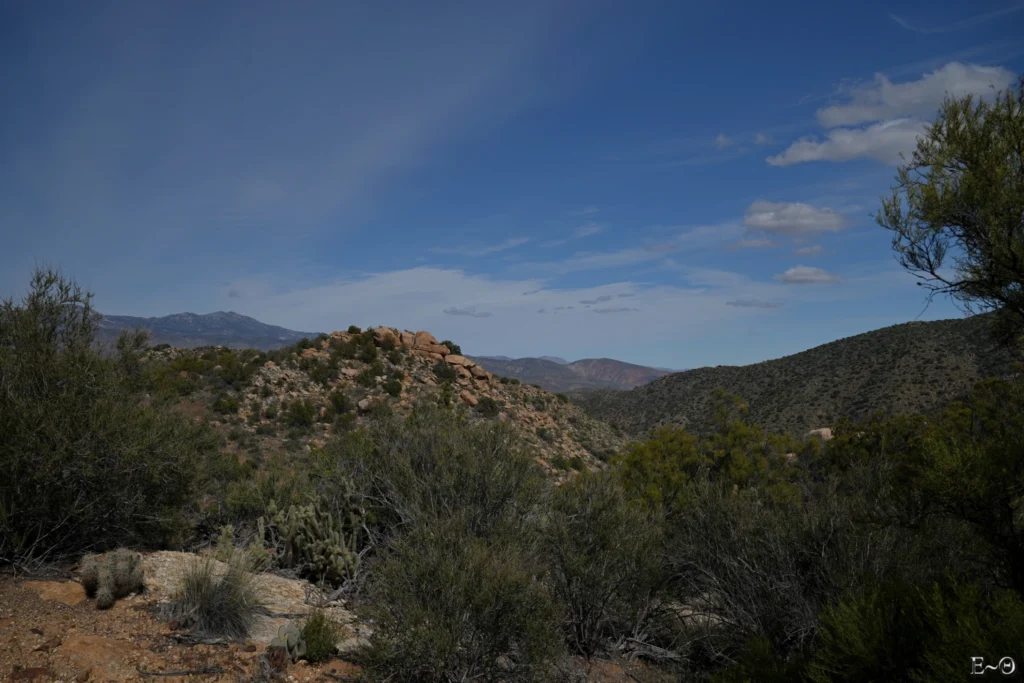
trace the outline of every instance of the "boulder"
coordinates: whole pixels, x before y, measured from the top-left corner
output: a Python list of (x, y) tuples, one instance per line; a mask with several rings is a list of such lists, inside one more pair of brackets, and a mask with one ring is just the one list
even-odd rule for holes
[(402, 346), (411, 348), (415, 346), (415, 333), (408, 331), (403, 331), (400, 335), (400, 342)]
[(396, 335), (394, 331), (389, 328), (383, 327), (374, 329), (374, 341), (377, 346), (382, 346), (390, 339), (393, 344), (397, 346), (400, 343), (398, 335)]
[(415, 333), (414, 344), (414, 348), (423, 348), (429, 345), (438, 345), (436, 338), (428, 332), (420, 330)]
[(475, 379), (488, 379), (489, 373), (485, 369), (478, 365), (470, 366), (470, 371), (472, 375)]
[(472, 374), (469, 369), (462, 366), (454, 366), (457, 375), (461, 378), (469, 379), (472, 378)]
[(449, 355), (450, 351), (447, 346), (439, 344), (428, 344), (418, 348), (424, 351), (431, 353), (439, 354), (443, 356)]
[(807, 433), (807, 437), (817, 437), (822, 439), (826, 441), (832, 439), (833, 437), (832, 429), (829, 427), (824, 427), (811, 430)]
[(478, 403), (478, 399), (468, 390), (464, 390), (460, 392), (460, 398), (471, 407), (475, 407)]
[(454, 354), (450, 354), (445, 357), (445, 362), (450, 365), (456, 366), (460, 366), (468, 368), (474, 366), (474, 362), (460, 355)]
[(352, 368), (346, 368), (341, 370), (341, 374), (353, 378), (359, 375), (360, 371), (356, 369)]
[(357, 406), (360, 412), (366, 412), (372, 407), (373, 403), (369, 398), (364, 398), (358, 402)]
[(432, 360), (437, 361), (443, 361), (445, 357), (438, 353), (432, 352), (426, 352), (426, 356)]

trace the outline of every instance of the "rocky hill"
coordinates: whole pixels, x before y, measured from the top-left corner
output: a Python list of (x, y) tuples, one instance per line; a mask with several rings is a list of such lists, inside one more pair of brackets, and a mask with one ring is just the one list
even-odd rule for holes
[(630, 391), (600, 391), (574, 392), (569, 396), (593, 416), (606, 421), (633, 435), (642, 435), (661, 425), (676, 424), (700, 433), (711, 424), (711, 399), (718, 388), (739, 396), (748, 404), (750, 419), (774, 430), (798, 432), (833, 424), (841, 416), (860, 420), (875, 411), (897, 414), (931, 411), (963, 395), (974, 383), (986, 377), (1007, 375), (1020, 355), (998, 345), (989, 332), (990, 316), (897, 325), (839, 340), (791, 356), (746, 366), (723, 366), (703, 368), (672, 374)]
[(673, 371), (632, 364), (608, 358), (586, 359), (570, 362), (552, 357), (510, 359), (504, 357), (472, 356), (474, 360), (491, 372), (519, 379), (523, 382), (537, 385), (554, 392), (564, 392), (579, 389), (595, 389), (600, 388), (625, 390), (646, 384)]
[(156, 387), (180, 396), (179, 410), (213, 415), (216, 423), (236, 450), (263, 453), (301, 449), (324, 443), (331, 432), (344, 431), (391, 412), (406, 413), (419, 401), (443, 401), (463, 406), (476, 419), (506, 420), (518, 427), (524, 440), (536, 446), (543, 464), (554, 472), (600, 467), (627, 439), (607, 425), (590, 417), (566, 398), (512, 378), (498, 377), (467, 357), (453, 353), (428, 333), (379, 328), (365, 331), (339, 331), (268, 353), (251, 350), (239, 352), (222, 347), (188, 349), (166, 348), (152, 350), (146, 360)]
[(233, 348), (253, 348), (267, 350), (282, 347), (296, 342), (305, 337), (315, 337), (316, 333), (302, 332), (265, 324), (253, 318), (232, 312), (218, 312), (207, 314), (196, 314), (187, 312), (160, 317), (102, 316), (99, 322), (99, 341), (107, 343), (114, 341), (122, 330), (140, 328), (150, 331), (150, 342), (155, 345), (164, 344), (184, 348), (217, 345)]

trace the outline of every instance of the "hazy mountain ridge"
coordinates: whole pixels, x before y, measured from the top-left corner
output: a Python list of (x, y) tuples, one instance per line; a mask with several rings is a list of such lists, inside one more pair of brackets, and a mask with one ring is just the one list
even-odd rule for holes
[(672, 372), (667, 370), (638, 365), (607, 358), (578, 360), (573, 362), (560, 363), (547, 357), (502, 360), (498, 357), (473, 356), (474, 360), (489, 371), (498, 375), (516, 378), (525, 383), (538, 385), (549, 391), (562, 392), (583, 389), (608, 389), (625, 390), (640, 386)]
[(253, 318), (233, 312), (218, 311), (210, 314), (181, 313), (158, 317), (147, 317), (104, 315), (99, 322), (99, 339), (104, 342), (112, 342), (123, 329), (143, 328), (149, 331), (151, 345), (165, 344), (181, 348), (218, 345), (233, 348), (252, 348), (268, 350), (292, 344), (305, 337), (313, 338), (318, 333), (297, 331), (263, 323)]
[(749, 405), (749, 419), (773, 430), (800, 432), (834, 424), (841, 416), (860, 420), (879, 410), (892, 414), (926, 413), (964, 395), (979, 379), (1010, 374), (1012, 362), (1022, 359), (1016, 352), (998, 345), (989, 332), (990, 315), (971, 318), (901, 324), (834, 341), (797, 354), (752, 365), (707, 367), (668, 375), (630, 391), (574, 391), (569, 396), (593, 416), (609, 422), (634, 435), (642, 435), (661, 425), (676, 424), (701, 433), (711, 424), (711, 399), (718, 388), (739, 396)]

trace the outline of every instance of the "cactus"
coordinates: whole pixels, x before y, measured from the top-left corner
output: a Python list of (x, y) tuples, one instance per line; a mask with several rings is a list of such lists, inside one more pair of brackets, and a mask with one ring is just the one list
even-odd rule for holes
[(144, 571), (141, 561), (141, 555), (124, 548), (120, 548), (110, 553), (101, 555), (91, 554), (84, 556), (80, 564), (81, 570), (81, 581), (88, 597), (95, 597), (98, 609), (107, 609), (112, 607), (116, 600), (129, 594), (141, 592), (144, 587)]
[[(354, 504), (349, 506), (347, 518), (343, 519), (327, 511), (319, 498), (305, 505), (292, 505), (286, 510), (278, 509), (273, 499), (267, 507), (270, 521), (284, 545), (284, 550), (279, 559), (281, 566), (298, 568), (316, 580), (336, 584), (355, 578), (358, 570), (360, 557), (357, 546), (357, 533), (362, 527), (363, 511)], [(262, 518), (259, 527), (265, 529)]]
[(277, 647), (286, 651), (293, 661), (296, 661), (305, 655), (306, 651), (306, 643), (298, 627), (290, 623), (279, 627), (278, 634), (270, 643), (271, 648)]

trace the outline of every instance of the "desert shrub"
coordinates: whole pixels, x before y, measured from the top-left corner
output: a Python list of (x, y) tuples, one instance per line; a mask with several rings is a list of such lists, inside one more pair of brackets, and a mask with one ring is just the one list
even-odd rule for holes
[(335, 433), (340, 434), (346, 433), (352, 431), (357, 425), (357, 416), (353, 413), (346, 413), (336, 417), (333, 423), (333, 429)]
[(506, 539), (488, 541), (474, 536), (459, 519), (418, 527), (409, 535), (399, 540), (375, 569), (364, 614), (375, 621), (376, 630), (364, 663), (373, 680), (416, 681), (490, 680), (515, 681), (551, 681), (552, 666), (558, 651), (557, 611), (549, 595), (534, 577), (536, 571), (518, 545)]
[(544, 540), (544, 556), (548, 558), (549, 580), (553, 593), (564, 607), (564, 628), (570, 649), (589, 657), (614, 640), (641, 632), (642, 623), (649, 612), (649, 605), (661, 581), (660, 525), (638, 505), (630, 501), (618, 482), (604, 474), (582, 474), (574, 480), (560, 487), (553, 493)]
[(539, 427), (534, 431), (540, 439), (548, 443), (554, 442), (556, 435), (554, 430), (549, 428), (543, 427)]
[(452, 382), (456, 381), (458, 377), (457, 372), (454, 367), (447, 364), (442, 361), (438, 361), (432, 368), (432, 372), (439, 381), (444, 382)]
[(397, 397), (401, 395), (403, 385), (401, 381), (395, 379), (391, 379), (384, 384), (383, 388), (386, 393), (394, 397)]
[(522, 383), (518, 378), (507, 377), (503, 376), (498, 379), (501, 384), (508, 384), (517, 385)]
[(394, 365), (400, 365), (403, 359), (402, 353), (396, 349), (388, 351), (386, 357), (389, 362)]
[(263, 414), (266, 419), (271, 420), (275, 419), (278, 415), (278, 407), (272, 404), (268, 405), (264, 408)]
[(331, 439), (324, 447), (324, 477), (352, 478), (356, 490), (364, 496), (372, 535), (378, 543), (403, 530), (422, 524), (431, 524), (456, 514), (465, 514), (467, 524), (474, 533), (485, 536), (504, 526), (523, 527), (540, 494), (541, 475), (529, 455), (520, 450), (513, 426), (498, 422), (470, 423), (462, 412), (422, 404), (416, 406), (407, 418), (393, 415), (374, 421), (366, 431)]
[(479, 414), (485, 417), (496, 417), (500, 411), (497, 401), (491, 397), (484, 396), (480, 398), (476, 410)]
[(221, 394), (215, 400), (212, 407), (215, 412), (222, 415), (233, 414), (237, 412), (240, 406), (240, 402), (237, 397), (227, 394)]
[(351, 334), (359, 334), (362, 332), (361, 331), (360, 327), (354, 325), (350, 325), (347, 329), (347, 331)]
[(444, 341), (440, 342), (441, 345), (447, 347), (450, 353), (458, 355), (462, 355), (462, 351), (460, 346), (449, 340)]
[(183, 510), (203, 484), (204, 473), (219, 456), (216, 437), (209, 427), (164, 409), (157, 400), (149, 404), (142, 399), (147, 380), (139, 360), (145, 348), (145, 334), (124, 333), (109, 354), (95, 348), (96, 315), (91, 307), (91, 297), (56, 273), (37, 270), (23, 303), (5, 300), (0, 305), (0, 466), (0, 561), (20, 557), (64, 557), (89, 549), (102, 550), (120, 546), (149, 547), (165, 545), (184, 529)]
[(309, 399), (303, 399), (292, 402), (288, 406), (286, 416), (286, 423), (291, 426), (298, 428), (309, 427), (315, 422), (318, 412), (315, 403)]
[(569, 399), (568, 396), (563, 393), (556, 393), (555, 398), (559, 401), (563, 403), (569, 403)]
[(312, 663), (326, 661), (336, 653), (337, 641), (340, 635), (341, 629), (340, 624), (321, 610), (315, 610), (308, 618), (301, 631), (301, 636), (305, 643), (305, 658)]
[(330, 393), (328, 397), (329, 404), (333, 410), (335, 414), (340, 415), (352, 410), (352, 405), (346, 394), (338, 389)]
[(187, 628), (199, 635), (242, 639), (247, 636), (263, 603), (257, 576), (253, 572), (251, 561), (246, 553), (234, 553), (226, 564), (226, 570), (217, 570), (220, 563), (210, 557), (195, 560), (185, 571), (180, 585), (163, 609), (164, 616), (180, 627)]

